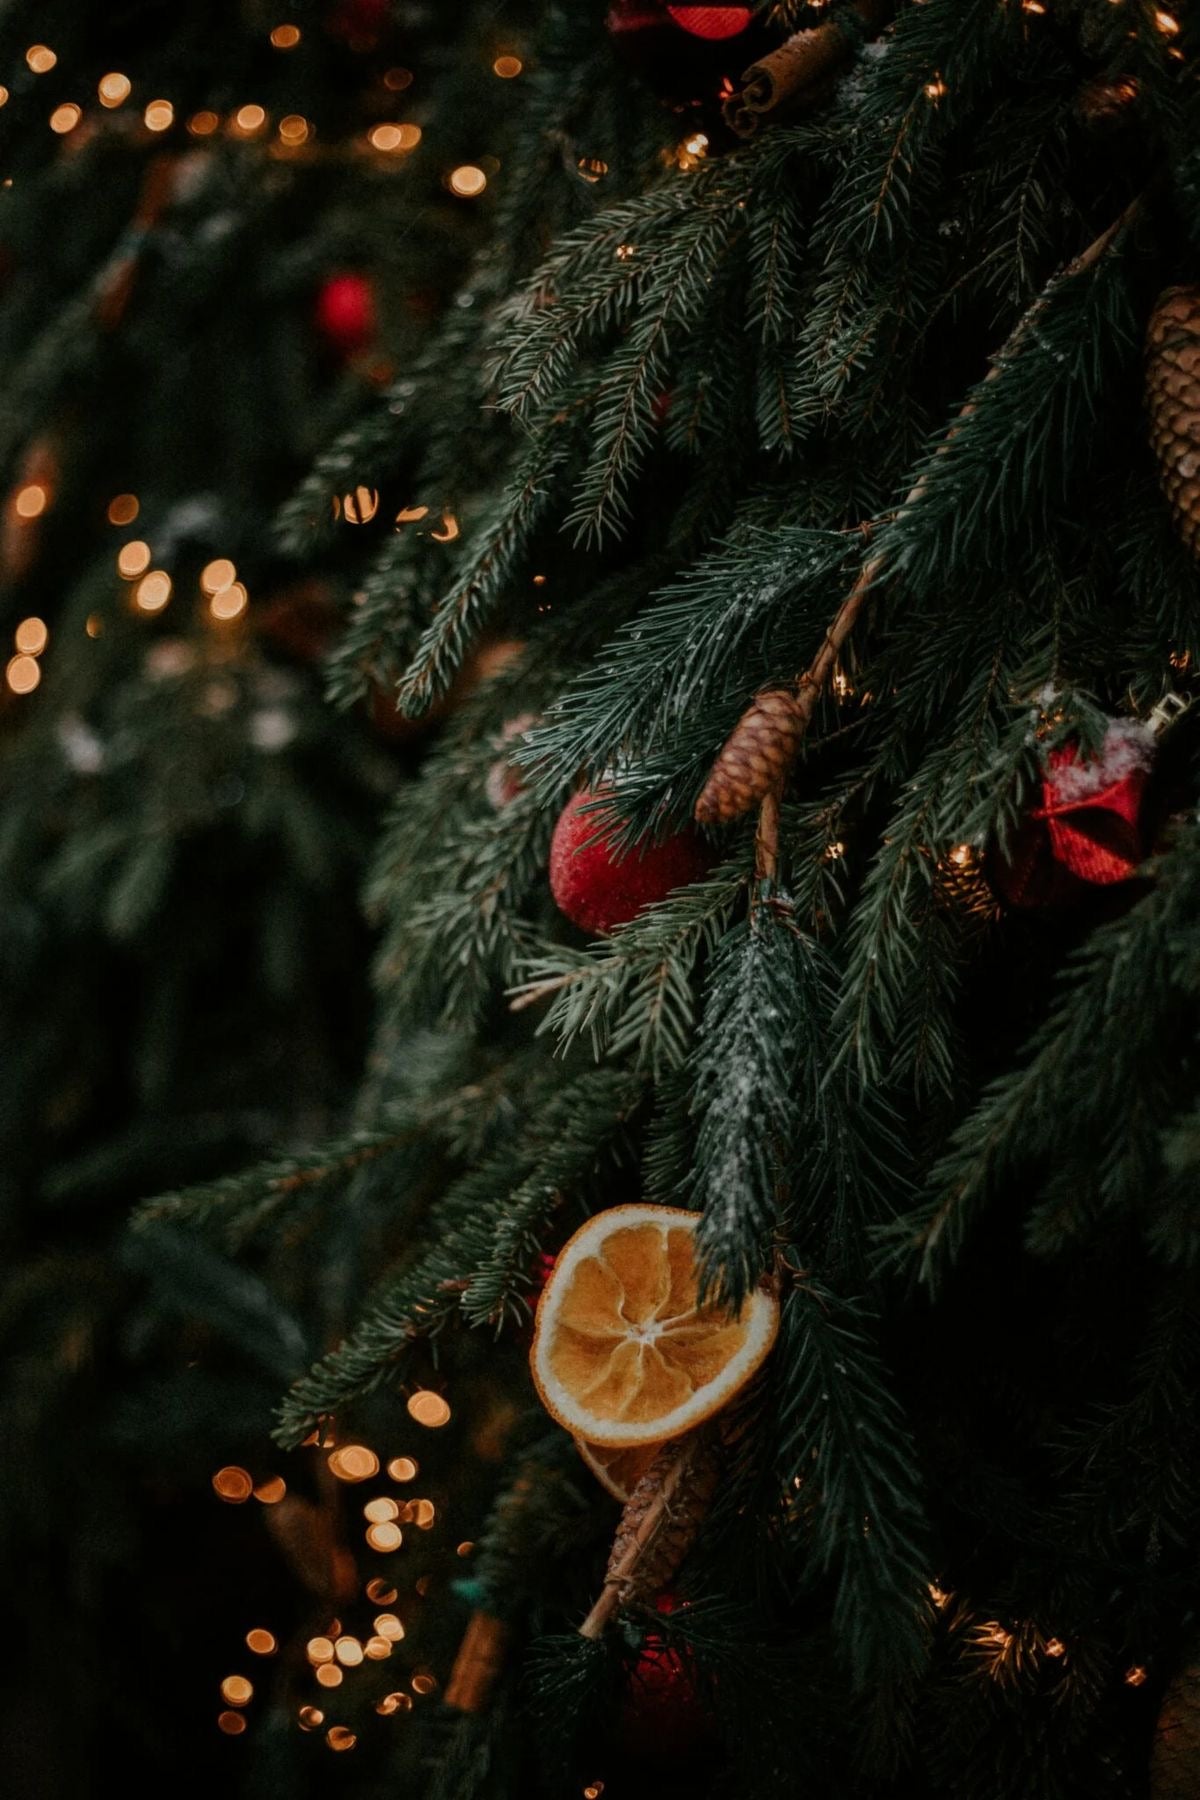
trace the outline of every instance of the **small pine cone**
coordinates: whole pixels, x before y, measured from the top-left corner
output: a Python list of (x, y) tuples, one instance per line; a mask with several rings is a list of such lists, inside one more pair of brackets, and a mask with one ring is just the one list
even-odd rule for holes
[(702, 1430), (663, 1445), (623, 1509), (609, 1557), (604, 1592), (581, 1628), (581, 1635), (598, 1638), (621, 1606), (649, 1600), (673, 1578), (695, 1539), (716, 1490), (719, 1472), (716, 1446), (711, 1436)]
[(747, 813), (782, 782), (799, 746), (807, 720), (792, 689), (779, 687), (762, 690), (745, 710), (717, 757), (695, 808), (695, 819), (702, 824), (727, 823)]
[(1147, 402), (1150, 424), (1150, 440), (1159, 464), (1161, 484), (1185, 543), (1200, 558), (1200, 285), (1168, 287), (1160, 297), (1150, 321), (1148, 337)]
[(1165, 1693), (1157, 1721), (1151, 1757), (1151, 1800), (1193, 1800), (1200, 1791), (1200, 1663), (1193, 1654), (1187, 1664), (1175, 1674)]

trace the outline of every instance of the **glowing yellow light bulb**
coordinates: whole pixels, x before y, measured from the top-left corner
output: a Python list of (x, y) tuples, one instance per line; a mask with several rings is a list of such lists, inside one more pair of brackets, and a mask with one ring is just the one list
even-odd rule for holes
[(41, 617), (31, 616), (19, 622), (14, 634), (15, 647), (20, 652), (30, 656), (37, 657), (45, 650), (48, 639), (48, 629)]
[(407, 1412), (416, 1422), (430, 1429), (440, 1428), (448, 1422), (451, 1416), (451, 1410), (444, 1397), (431, 1390), (418, 1390), (407, 1400)]
[(466, 164), (453, 169), (448, 177), (448, 185), (452, 193), (459, 197), (474, 198), (483, 192), (487, 184), (487, 177), (484, 171), (476, 165)]
[(36, 659), (29, 655), (19, 654), (12, 657), (7, 664), (5, 677), (7, 685), (14, 694), (25, 695), (34, 692), (41, 680), (41, 669)]
[(118, 107), (127, 100), (132, 90), (132, 83), (126, 75), (120, 72), (115, 71), (105, 74), (100, 80), (97, 87), (98, 98), (103, 106), (110, 109)]

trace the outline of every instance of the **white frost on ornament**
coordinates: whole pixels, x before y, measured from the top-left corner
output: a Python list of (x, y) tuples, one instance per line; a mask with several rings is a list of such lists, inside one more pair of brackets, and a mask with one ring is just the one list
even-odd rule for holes
[(1055, 802), (1069, 804), (1084, 800), (1126, 779), (1136, 771), (1148, 769), (1153, 761), (1155, 735), (1151, 727), (1141, 721), (1118, 719), (1109, 724), (1099, 754), (1091, 759), (1062, 764), (1048, 772), (1048, 783)]

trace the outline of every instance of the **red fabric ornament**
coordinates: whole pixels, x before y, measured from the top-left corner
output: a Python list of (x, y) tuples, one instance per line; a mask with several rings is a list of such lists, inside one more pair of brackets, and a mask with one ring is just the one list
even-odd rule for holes
[(368, 278), (359, 272), (346, 271), (328, 277), (319, 291), (316, 304), (316, 322), (318, 330), (328, 346), (340, 356), (348, 358), (364, 350), (374, 341), (376, 334), (376, 314), (373, 288)]
[(720, 100), (765, 49), (778, 42), (778, 35), (767, 32), (752, 7), (705, 4), (670, 4), (665, 0), (612, 0), (606, 21), (607, 29), (623, 58), (630, 63), (664, 101), (674, 106), (693, 105), (706, 108), (705, 124), (719, 128)]
[(582, 790), (569, 801), (556, 825), (552, 840), (549, 866), (551, 891), (559, 908), (575, 924), (591, 934), (606, 934), (633, 917), (645, 906), (665, 898), (675, 888), (687, 885), (703, 876), (713, 864), (714, 853), (691, 827), (664, 841), (625, 851), (614, 846), (612, 828), (605, 828), (597, 811), (583, 811), (599, 797), (591, 790)]
[[(686, 1648), (670, 1645), (660, 1633), (648, 1632), (620, 1702), (615, 1734), (618, 1750), (640, 1762), (688, 1764), (712, 1744), (715, 1735), (711, 1711), (700, 1689), (693, 1657)], [(681, 1606), (673, 1593), (665, 1592), (656, 1599), (656, 1610), (669, 1615)]]
[(1147, 851), (1140, 818), (1153, 752), (1153, 732), (1137, 721), (1113, 720), (1097, 757), (1082, 759), (1074, 742), (1051, 751), (1043, 778), (1041, 804), (1030, 811), (1004, 856), (994, 859), (993, 883), (1012, 907), (1031, 910), (1070, 904), (1090, 886), (1110, 886), (1134, 877)]

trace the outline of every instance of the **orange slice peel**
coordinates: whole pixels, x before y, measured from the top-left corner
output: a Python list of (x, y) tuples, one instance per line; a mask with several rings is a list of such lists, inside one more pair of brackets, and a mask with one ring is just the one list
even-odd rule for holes
[(693, 1429), (722, 1409), (746, 1385), (770, 1352), (778, 1330), (779, 1303), (765, 1287), (754, 1290), (738, 1315), (713, 1302), (700, 1303), (695, 1238), (700, 1215), (674, 1208), (637, 1204), (612, 1208), (593, 1217), (563, 1246), (538, 1306), (531, 1356), (532, 1375), (545, 1409), (576, 1438), (599, 1449), (619, 1450), (659, 1444)]
[(608, 1493), (623, 1503), (627, 1503), (638, 1483), (654, 1461), (662, 1446), (657, 1444), (620, 1449), (615, 1449), (595, 1444), (576, 1438), (574, 1442), (583, 1462)]

